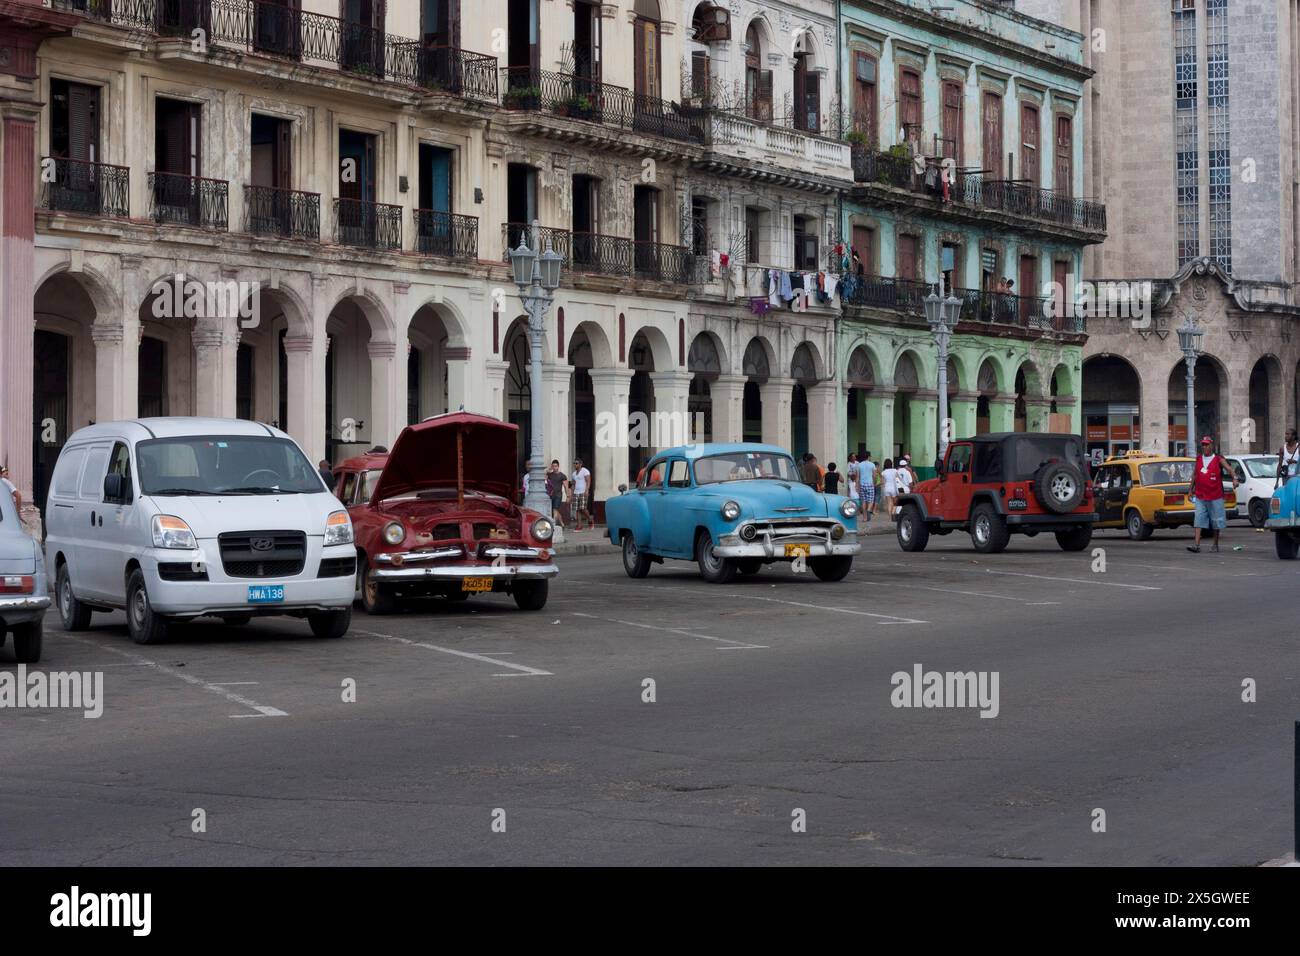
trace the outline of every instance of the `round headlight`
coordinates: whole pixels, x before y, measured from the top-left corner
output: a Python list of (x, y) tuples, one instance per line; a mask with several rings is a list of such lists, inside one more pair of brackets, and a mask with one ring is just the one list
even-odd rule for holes
[(753, 541), (757, 536), (757, 528), (751, 524), (744, 524), (739, 530), (739, 534), (742, 539), (746, 541)]
[(722, 505), (721, 512), (724, 519), (730, 521), (734, 521), (740, 516), (741, 508), (737, 502), (728, 500)]
[(852, 518), (856, 516), (858, 512), (858, 505), (856, 501), (852, 499), (845, 499), (841, 504), (839, 509), (842, 515), (847, 518)]
[(833, 540), (838, 540), (842, 539), (845, 533), (844, 526), (837, 523), (831, 528), (831, 536)]
[(396, 545), (401, 543), (405, 537), (405, 530), (400, 521), (392, 521), (384, 526), (382, 533), (383, 538), (389, 545)]
[(534, 522), (531, 529), (531, 533), (534, 538), (545, 541), (552, 538), (554, 531), (554, 526), (550, 519), (541, 517)]

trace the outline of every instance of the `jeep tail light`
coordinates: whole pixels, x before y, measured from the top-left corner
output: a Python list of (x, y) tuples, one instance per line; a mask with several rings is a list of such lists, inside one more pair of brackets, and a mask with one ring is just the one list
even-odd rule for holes
[(16, 594), (31, 594), (34, 589), (34, 577), (29, 575), (5, 575), (3, 579), (3, 584), (0, 588), (0, 593)]
[(1185, 494), (1164, 493), (1164, 505), (1167, 507), (1184, 506), (1185, 502)]
[(1014, 497), (1018, 499), (1022, 499), (1026, 498), (1025, 488), (1017, 486), (1014, 490)]

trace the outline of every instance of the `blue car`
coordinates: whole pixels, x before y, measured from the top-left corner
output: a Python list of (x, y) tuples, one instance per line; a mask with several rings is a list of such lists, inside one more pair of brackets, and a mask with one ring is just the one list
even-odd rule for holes
[(705, 581), (725, 584), (738, 574), (754, 574), (765, 564), (800, 559), (821, 581), (839, 581), (847, 575), (860, 548), (856, 526), (857, 501), (839, 496), (819, 493), (803, 483), (791, 454), (776, 446), (749, 443), (696, 445), (668, 449), (656, 455), (641, 473), (636, 487), (606, 501), (606, 521), (611, 542), (621, 545), (625, 570), (631, 578), (645, 578), (652, 564), (670, 558), (696, 561)]
[(1274, 533), (1275, 547), (1277, 555), (1280, 559), (1294, 560), (1300, 551), (1300, 480), (1292, 478), (1275, 490), (1269, 504), (1269, 515), (1264, 526)]
[(0, 647), (5, 643), (6, 632), (12, 634), (14, 657), (20, 663), (36, 663), (40, 661), (43, 641), (43, 617), (51, 602), (40, 545), (23, 529), (12, 497), (4, 486), (0, 484)]

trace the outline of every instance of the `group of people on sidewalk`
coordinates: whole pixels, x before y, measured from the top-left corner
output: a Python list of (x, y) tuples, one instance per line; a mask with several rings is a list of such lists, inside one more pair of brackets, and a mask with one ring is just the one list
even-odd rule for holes
[(830, 494), (841, 494), (860, 502), (860, 517), (869, 522), (874, 517), (881, 503), (887, 516), (891, 515), (896, 498), (909, 492), (917, 477), (910, 464), (910, 455), (902, 453), (897, 460), (886, 458), (882, 467), (877, 466), (870, 451), (864, 451), (861, 457), (850, 452), (845, 473), (841, 474), (836, 463), (829, 463), (823, 470), (814, 454), (806, 453), (802, 460), (802, 475), (804, 483), (818, 491)]
[[(1220, 551), (1220, 533), (1226, 526), (1226, 491), (1235, 492), (1236, 484), (1231, 466), (1215, 449), (1213, 437), (1206, 435), (1200, 441), (1200, 454), (1196, 459), (1187, 493), (1194, 506), (1194, 543), (1186, 549), (1194, 553), (1200, 553), (1203, 531), (1211, 531), (1213, 535), (1211, 551)], [(1275, 483), (1275, 489), (1300, 473), (1300, 441), (1295, 427), (1286, 429), (1284, 445), (1279, 449)]]
[[(581, 459), (574, 459), (572, 476), (563, 472), (558, 459), (552, 459), (545, 474), (546, 492), (551, 502), (552, 520), (558, 528), (566, 529), (571, 517), (574, 522), (574, 531), (581, 531), (595, 526), (595, 522), (590, 513), (589, 501), (592, 482), (592, 475)], [(525, 467), (522, 482), (522, 495), (526, 498), (529, 488), (529, 475)]]

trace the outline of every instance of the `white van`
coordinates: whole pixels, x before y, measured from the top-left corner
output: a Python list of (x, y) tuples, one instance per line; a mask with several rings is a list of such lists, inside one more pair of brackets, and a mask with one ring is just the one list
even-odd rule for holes
[(299, 446), (283, 432), (260, 423), (238, 420), (173, 417), (96, 424), (74, 432), (60, 453), (51, 482), (46, 513), (46, 565), (55, 575), (56, 602), (66, 630), (85, 630), (94, 611), (125, 610), (132, 639), (145, 645), (165, 640), (170, 620), (216, 615), (235, 625), (267, 614), (305, 616), (317, 637), (340, 638), (349, 628), (354, 591), (356, 555), (350, 519)]

